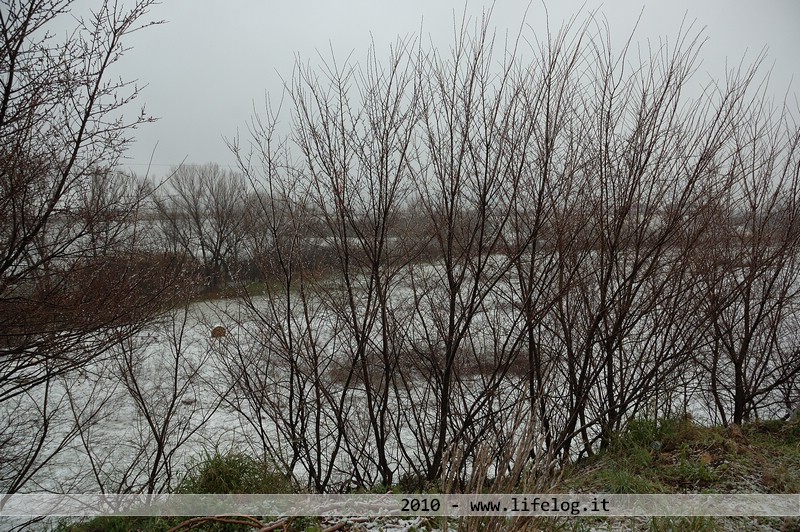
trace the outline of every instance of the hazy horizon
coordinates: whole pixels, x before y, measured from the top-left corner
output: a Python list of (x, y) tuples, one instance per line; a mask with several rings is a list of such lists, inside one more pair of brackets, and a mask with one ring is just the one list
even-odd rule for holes
[[(138, 128), (123, 165), (138, 173), (146, 172), (152, 155), (151, 175), (160, 176), (177, 164), (215, 162), (228, 167), (236, 162), (222, 139), (245, 133), (254, 108), (262, 110), (266, 94), (279, 101), (283, 80), (291, 78), (296, 60), (318, 64), (320, 55), (362, 63), (370, 43), (374, 42), (382, 62), (390, 44), (422, 35), (429, 46), (444, 47), (453, 40), (454, 25), (464, 16), (477, 21), (485, 10), (492, 9), (491, 27), (499, 37), (514, 36), (524, 22), (526, 34), (544, 35), (548, 26), (555, 33), (573, 15), (581, 21), (594, 11), (598, 20), (606, 20), (613, 39), (623, 42), (636, 27), (633, 40), (644, 47), (661, 39), (674, 39), (682, 25), (705, 37), (696, 79), (701, 82), (721, 78), (727, 61), (728, 67), (752, 63), (763, 50), (767, 55), (760, 74), (770, 74), (770, 92), (777, 101), (788, 93), (790, 102), (797, 102), (796, 82), (791, 82), (800, 65), (800, 40), (795, 26), (800, 20), (800, 3), (785, 0), (764, 3), (711, 1), (699, 3), (683, 0), (667, 4), (630, 0), (603, 3), (598, 1), (545, 3), (452, 1), (434, 3), (417, 1), (381, 5), (363, 0), (333, 3), (318, 1), (279, 3), (239, 0), (226, 9), (208, 1), (168, 2), (155, 6), (147, 18), (167, 22), (134, 34), (127, 42), (132, 47), (114, 72), (145, 87), (128, 113), (137, 113), (142, 105), (159, 121)], [(88, 0), (75, 7), (92, 4)]]

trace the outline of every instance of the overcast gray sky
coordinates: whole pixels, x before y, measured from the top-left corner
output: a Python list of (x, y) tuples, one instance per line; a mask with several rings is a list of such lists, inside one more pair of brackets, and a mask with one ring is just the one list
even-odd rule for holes
[[(263, 105), (265, 92), (279, 98), (282, 86), (281, 77), (290, 78), (296, 57), (315, 63), (317, 51), (343, 58), (352, 52), (357, 60), (363, 59), (372, 38), (380, 50), (398, 38), (419, 35), (436, 45), (446, 46), (452, 40), (454, 15), (460, 18), (466, 6), (467, 15), (478, 17), (493, 3), (476, 0), (341, 0), (227, 0), (165, 0), (151, 11), (150, 18), (167, 20), (166, 24), (136, 34), (127, 42), (134, 47), (120, 64), (120, 75), (147, 85), (139, 100), (158, 121), (136, 130), (136, 142), (127, 153), (126, 166), (142, 174), (153, 152), (152, 175), (162, 175), (184, 159), (195, 164), (212, 161), (225, 165), (235, 163), (223, 140), (245, 130), (254, 106)], [(596, 10), (606, 18), (614, 35), (623, 38), (631, 32), (641, 11), (641, 20), (634, 37), (639, 42), (675, 36), (684, 18), (703, 30), (706, 37), (699, 76), (720, 77), (726, 60), (737, 64), (745, 53), (752, 60), (767, 46), (767, 68), (773, 68), (771, 90), (782, 95), (794, 76), (790, 92), (795, 99), (800, 71), (800, 0), (676, 0), (668, 1), (619, 0), (553, 1), (546, 2), (551, 27), (558, 27), (572, 15)], [(528, 31), (543, 32), (547, 18), (542, 2), (498, 0), (493, 7), (492, 25), (500, 34), (517, 31), (527, 9)]]

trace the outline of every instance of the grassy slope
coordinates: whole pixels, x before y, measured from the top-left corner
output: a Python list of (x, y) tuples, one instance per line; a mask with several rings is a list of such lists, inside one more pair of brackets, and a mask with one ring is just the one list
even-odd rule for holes
[[(740, 430), (700, 427), (686, 420), (669, 420), (661, 422), (637, 421), (606, 450), (570, 466), (565, 471), (557, 492), (606, 493), (800, 493), (800, 423), (762, 422), (746, 425)], [(451, 520), (449, 530), (532, 530), (589, 531), (610, 530), (687, 531), (771, 530), (800, 531), (800, 520), (796, 519), (699, 518), (635, 518), (606, 520), (587, 518), (550, 519), (540, 518), (518, 521), (490, 518)], [(205, 463), (193, 485), (185, 489), (189, 492), (275, 492), (275, 486), (240, 484), (251, 477), (262, 483), (262, 475), (243, 474), (252, 470), (250, 462), (233, 456), (223, 460), (216, 458)], [(102, 530), (165, 530), (181, 520), (111, 518), (93, 520), (80, 526), (64, 527), (71, 531), (98, 532)], [(442, 530), (441, 519), (405, 522), (408, 530)], [(287, 529), (295, 531), (323, 529), (314, 519), (294, 521)], [(383, 529), (380, 523), (341, 528), (345, 530)], [(222, 527), (212, 525), (198, 529), (220, 531)]]
[[(800, 424), (777, 421), (756, 422), (732, 430), (720, 427), (710, 428), (697, 426), (688, 420), (668, 420), (660, 423), (637, 421), (606, 450), (570, 466), (565, 472), (560, 489), (565, 492), (614, 493), (800, 493)], [(664, 530), (800, 530), (800, 521), (793, 519), (714, 519), (707, 518), (674, 519), (661, 518), (652, 520), (630, 519), (601, 524), (596, 522), (571, 523), (566, 530), (605, 529)]]

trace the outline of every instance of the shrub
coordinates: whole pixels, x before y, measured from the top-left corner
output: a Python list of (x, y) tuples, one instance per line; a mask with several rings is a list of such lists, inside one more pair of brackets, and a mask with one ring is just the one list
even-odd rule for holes
[[(241, 453), (224, 454), (216, 453), (208, 456), (191, 468), (186, 478), (175, 492), (191, 494), (280, 493), (293, 493), (293, 486), (288, 476), (284, 474), (271, 462), (257, 459)], [(59, 532), (63, 531), (74, 532), (127, 531), (132, 530), (165, 531), (183, 522), (185, 517), (145, 517), (105, 516), (74, 524), (61, 523), (57, 528)], [(203, 529), (215, 532), (227, 532), (251, 530), (247, 526), (218, 523), (205, 523)]]
[(216, 453), (207, 457), (191, 469), (187, 477), (178, 488), (179, 493), (207, 494), (264, 493), (293, 493), (293, 487), (288, 475), (282, 473), (272, 462), (256, 459), (243, 453), (223, 454)]
[(630, 421), (625, 431), (618, 436), (614, 443), (614, 447), (619, 450), (629, 450), (633, 448), (642, 448), (655, 451), (666, 451), (675, 449), (683, 442), (695, 436), (695, 429), (690, 419), (681, 417), (679, 418), (668, 418), (659, 420), (645, 419), (637, 419)]

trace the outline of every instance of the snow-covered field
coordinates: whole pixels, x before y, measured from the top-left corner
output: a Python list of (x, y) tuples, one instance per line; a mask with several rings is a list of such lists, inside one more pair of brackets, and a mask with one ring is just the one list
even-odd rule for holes
[[(13, 404), (5, 403), (4, 418), (16, 419), (19, 440), (21, 445), (41, 433), (44, 416), (49, 428), (39, 457), (30, 462), (37, 469), (21, 491), (88, 492), (162, 491), (175, 488), (191, 466), (212, 453), (244, 452), (257, 456), (265, 451), (263, 441), (269, 440), (274, 460), (285, 463), (291, 460), (286, 428), (275, 427), (280, 415), (274, 408), (282, 400), (295, 400), (275, 395), (260, 411), (230, 387), (237, 385), (230, 363), (264, 338), (258, 331), (263, 327), (239, 300), (221, 300), (191, 304), (185, 314), (177, 310), (140, 334), (122, 348), (80, 372), (53, 384), (48, 390), (38, 389)], [(346, 348), (344, 339), (325, 329), (326, 314), (321, 312), (315, 318), (314, 340), (325, 345), (325, 359), (318, 369), (329, 372), (321, 377), (334, 395), (323, 401), (330, 404), (342, 401), (347, 412), (346, 427), (363, 437), (359, 448), (346, 448), (347, 453), (367, 455), (375, 451), (365, 407), (365, 391), (355, 383), (345, 390), (335, 366), (336, 350)], [(402, 426), (408, 411), (397, 413), (390, 421), (394, 426), (386, 440), (388, 461), (395, 469), (406, 456), (421, 457), (429, 450), (418, 448), (428, 435), (419, 434), (436, 417), (435, 404), (429, 384), (408, 382), (401, 397), (391, 397), (392, 403), (401, 407), (417, 400), (416, 415), (421, 416), (415, 426)], [(279, 394), (287, 391), (285, 361), (268, 354), (246, 359), (238, 358), (238, 368), (267, 380), (263, 384)], [(335, 443), (336, 417), (312, 410), (308, 411), (317, 416), (304, 430), (306, 435), (321, 430), (319, 446), (310, 448), (323, 460)], [(333, 473), (337, 483), (347, 483), (348, 455), (339, 453)], [(294, 474), (301, 483), (314, 456), (294, 457)], [(480, 391), (480, 378), (473, 375), (474, 384), (462, 383), (462, 389)], [(226, 327), (226, 337), (211, 338), (211, 330), (217, 326)]]
[[(439, 269), (431, 265), (413, 265), (408, 275), (390, 288), (397, 310), (390, 325), (401, 332), (393, 349), (404, 354), (394, 362), (404, 378), (382, 385), (380, 363), (375, 365), (373, 394), (386, 390), (383, 426), (372, 426), (368, 404), (381, 402), (369, 396), (349, 325), (339, 305), (336, 281), (323, 293), (276, 303), (263, 296), (249, 301), (226, 299), (195, 303), (172, 312), (93, 365), (3, 405), (1, 435), (10, 434), (17, 453), (0, 461), (0, 481), (6, 485), (16, 476), (27, 479), (20, 492), (92, 493), (161, 492), (175, 490), (191, 467), (210, 454), (240, 452), (271, 459), (303, 485), (316, 489), (310, 474), (327, 479), (326, 490), (346, 490), (354, 472), (373, 476), (356, 479), (362, 486), (381, 483), (376, 459), (380, 445), (397, 481), (420, 470), (434, 447), (442, 384), (425, 374), (426, 364), (436, 364), (436, 354), (425, 360), (415, 360), (415, 343), (434, 345), (439, 318), (436, 305), (445, 301)], [(471, 430), (460, 437), (492, 447), (534, 443), (538, 435), (522, 426), (532, 418), (524, 416), (527, 389), (524, 377), (512, 371), (495, 377), (480, 367), (478, 353), (492, 353), (496, 357), (510, 356), (516, 347), (503, 344), (505, 339), (519, 334), (519, 319), (506, 286), (483, 294), (480, 310), (473, 314), (462, 362), (475, 361), (475, 367), (461, 365), (453, 382), (450, 434)], [(709, 420), (707, 406), (694, 395), (686, 400), (686, 409), (701, 421)], [(381, 322), (373, 326), (366, 356), (380, 356)], [(554, 393), (563, 393), (566, 375), (554, 371), (548, 384)], [(212, 338), (212, 329), (223, 326), (226, 336)], [(471, 471), (472, 462), (459, 464), (462, 473)], [(41, 440), (39, 454), (29, 452)], [(601, 395), (590, 399), (602, 403)]]

